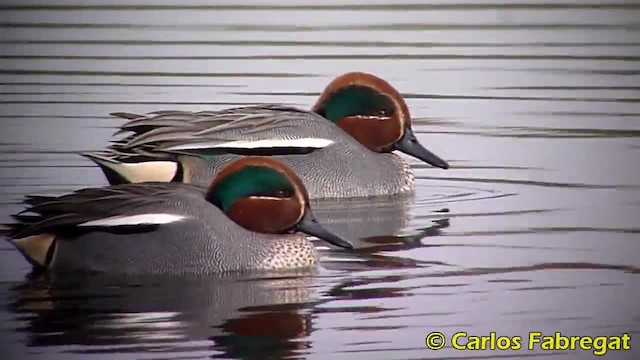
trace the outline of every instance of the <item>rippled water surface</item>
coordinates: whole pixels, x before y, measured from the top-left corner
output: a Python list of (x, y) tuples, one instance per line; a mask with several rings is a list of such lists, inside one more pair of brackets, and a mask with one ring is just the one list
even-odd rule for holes
[(631, 335), (632, 351), (607, 353), (606, 359), (634, 359), (640, 352), (640, 315), (638, 274), (640, 255), (640, 2), (576, 0), (540, 1), (399, 1), (380, 0), (306, 1), (60, 1), (12, 0), (0, 4), (0, 218), (6, 223), (26, 192), (63, 191), (105, 184), (101, 171), (74, 152), (104, 148), (121, 120), (107, 116), (114, 111), (146, 112), (162, 109), (202, 110), (265, 102), (277, 102), (309, 108), (332, 77), (351, 70), (371, 71), (385, 78), (406, 96), (420, 141), (452, 164), (449, 170), (428, 168), (409, 158), (418, 178), (416, 198), (406, 202), (320, 204), (318, 212), (331, 226), (359, 239), (360, 251), (349, 253), (324, 249), (322, 267), (307, 273), (174, 279), (152, 278), (28, 278), (29, 266), (7, 242), (0, 242), (0, 343), (4, 359), (164, 358), (169, 359), (220, 358), (395, 359), (529, 357), (570, 359), (594, 357), (589, 351), (458, 351), (448, 345), (438, 352), (425, 349), (425, 335), (433, 331), (526, 336), (531, 331), (572, 335)]

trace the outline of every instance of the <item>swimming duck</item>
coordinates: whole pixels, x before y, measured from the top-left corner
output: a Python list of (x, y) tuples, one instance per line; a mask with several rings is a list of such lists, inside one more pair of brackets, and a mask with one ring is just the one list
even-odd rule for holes
[(409, 193), (414, 190), (414, 178), (412, 170), (402, 158), (392, 152), (396, 150), (415, 157), (433, 166), (445, 169), (449, 167), (448, 163), (422, 146), (418, 141), (411, 127), (411, 117), (407, 106), (401, 95), (386, 81), (372, 74), (355, 72), (339, 76), (328, 85), (310, 111), (279, 105), (262, 105), (201, 112), (169, 111), (154, 112), (144, 115), (121, 113), (111, 114), (128, 120), (117, 133), (131, 132), (128, 137), (115, 141), (106, 151), (82, 153), (100, 166), (111, 184), (151, 181), (176, 181), (203, 185), (226, 163), (244, 155), (269, 155), (284, 163), (300, 176), (312, 199), (382, 196)]
[(27, 197), (25, 202), (31, 206), (14, 217), (17, 221), (10, 225), (9, 240), (37, 270), (143, 274), (214, 273), (238, 271), (307, 268), (318, 264), (318, 255), (314, 246), (303, 234), (313, 235), (341, 248), (353, 248), (351, 243), (327, 230), (317, 221), (310, 208), (308, 194), (301, 180), (288, 167), (268, 157), (247, 156), (232, 162), (222, 169), (207, 189), (193, 184), (150, 182), (83, 189), (60, 197), (40, 196)]

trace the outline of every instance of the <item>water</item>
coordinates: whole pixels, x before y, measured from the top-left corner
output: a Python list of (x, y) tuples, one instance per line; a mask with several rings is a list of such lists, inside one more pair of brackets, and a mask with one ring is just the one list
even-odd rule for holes
[(359, 237), (364, 249), (354, 254), (323, 249), (323, 266), (312, 272), (244, 277), (168, 279), (68, 278), (28, 279), (29, 265), (6, 243), (0, 241), (0, 342), (6, 359), (164, 358), (171, 359), (214, 358), (396, 359), (528, 357), (568, 359), (593, 358), (592, 351), (533, 350), (491, 351), (427, 350), (424, 336), (433, 331), (487, 335), (527, 336), (532, 331), (570, 335), (631, 335), (632, 351), (608, 351), (606, 359), (632, 359), (640, 353), (640, 306), (638, 302), (640, 176), (640, 1), (566, 0), (544, 4), (540, 1), (394, 2), (387, 0), (209, 2), (205, 1), (11, 1), (0, 4), (0, 119), (0, 215), (4, 223), (26, 193), (69, 190), (105, 184), (100, 170), (74, 152), (104, 148), (120, 121), (107, 115), (115, 111), (147, 112), (162, 109), (205, 110), (261, 102), (277, 102), (309, 108), (325, 85), (337, 74), (354, 70), (374, 72), (388, 80), (405, 95), (421, 142), (453, 165), (450, 170), (427, 168), (410, 159), (418, 177), (416, 198), (404, 204), (335, 205), (318, 210), (332, 225)]

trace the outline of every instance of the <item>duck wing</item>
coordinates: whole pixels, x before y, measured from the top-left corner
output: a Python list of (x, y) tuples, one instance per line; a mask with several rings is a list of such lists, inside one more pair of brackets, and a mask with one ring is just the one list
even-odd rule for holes
[(214, 111), (191, 112), (179, 111), (163, 111), (140, 115), (125, 113), (113, 114), (129, 120), (119, 128), (118, 134), (129, 132), (127, 137), (113, 142), (110, 149), (126, 156), (147, 156), (151, 153), (163, 152), (196, 155), (212, 155), (226, 153), (245, 155), (301, 154), (311, 152), (331, 145), (335, 141), (327, 136), (325, 129), (333, 125), (327, 120), (312, 112), (282, 105), (259, 105)]
[(175, 211), (175, 207), (168, 208), (161, 205), (180, 196), (195, 196), (202, 198), (205, 190), (194, 185), (177, 183), (142, 183), (83, 189), (59, 197), (36, 195), (26, 197), (24, 201), (28, 206), (25, 210), (13, 216), (15, 223), (7, 224), (9, 235), (14, 240), (44, 233), (63, 233), (93, 231), (148, 231), (160, 225), (182, 220), (185, 216)]

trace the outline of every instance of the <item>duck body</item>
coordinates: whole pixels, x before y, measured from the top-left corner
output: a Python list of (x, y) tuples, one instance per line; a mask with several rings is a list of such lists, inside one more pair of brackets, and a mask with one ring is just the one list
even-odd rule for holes
[[(312, 244), (301, 234), (264, 234), (250, 231), (229, 220), (224, 213), (204, 200), (204, 189), (190, 184), (170, 183), (146, 183), (87, 190), (79, 193), (72, 199), (84, 214), (96, 214), (95, 216), (79, 215), (75, 230), (68, 233), (63, 232), (56, 235), (48, 268), (55, 271), (85, 271), (111, 273), (212, 273), (253, 270), (272, 270), (288, 267), (311, 267), (316, 265), (318, 256)], [(97, 220), (96, 215), (105, 220), (111, 218), (111, 222), (103, 220), (101, 226), (87, 227), (89, 231), (85, 232), (77, 225)], [(143, 223), (126, 226), (117, 226), (118, 220), (128, 218), (135, 223), (137, 217)], [(131, 208), (122, 205), (137, 202), (142, 206)], [(114, 211), (101, 211), (109, 207), (114, 207)], [(44, 199), (49, 203), (63, 200)], [(294, 250), (287, 253), (281, 253), (282, 249)], [(84, 199), (92, 199), (84, 204)], [(281, 247), (286, 242), (286, 248)]]
[(270, 156), (287, 165), (301, 177), (312, 199), (331, 198), (347, 198), (398, 195), (414, 192), (414, 174), (406, 162), (393, 152), (398, 150), (436, 167), (447, 169), (449, 164), (426, 149), (418, 141), (411, 127), (411, 119), (408, 108), (401, 95), (385, 81), (371, 74), (361, 73), (348, 73), (334, 79), (325, 89), (310, 111), (282, 105), (259, 105), (204, 112), (160, 111), (146, 114), (114, 113), (114, 115), (128, 120), (117, 133), (130, 133), (126, 138), (114, 141), (106, 150), (82, 154), (100, 166), (111, 184), (151, 181), (172, 181), (203, 184), (225, 164), (241, 156), (254, 155)]
[[(314, 267), (318, 261), (318, 255), (313, 245), (298, 228), (308, 228), (307, 233), (321, 238), (338, 239), (338, 245), (346, 243), (320, 227), (306, 204), (308, 198), (297, 186), (275, 187), (277, 195), (268, 194), (279, 177), (250, 164), (256, 157), (249, 157), (229, 164), (226, 168), (237, 168), (238, 163), (249, 163), (249, 172), (238, 177), (228, 177), (223, 170), (218, 181), (220, 192), (212, 195), (212, 190), (194, 184), (150, 182), (84, 189), (59, 197), (37, 196), (27, 198), (26, 202), (32, 206), (14, 217), (19, 221), (12, 225), (11, 241), (36, 268), (59, 272), (73, 271), (138, 274), (193, 274), (301, 268)], [(265, 161), (274, 164), (273, 160), (257, 160), (259, 167)], [(295, 223), (307, 223), (301, 227)]]
[[(306, 155), (291, 156), (281, 155), (273, 158), (290, 167), (300, 176), (308, 190), (311, 199), (350, 198), (384, 196), (393, 196), (405, 194), (411, 194), (414, 190), (414, 176), (410, 167), (402, 158), (395, 154), (379, 154), (368, 152), (352, 152), (345, 146), (337, 146), (333, 148), (325, 149)], [(180, 162), (191, 169), (191, 182), (200, 184), (226, 164), (238, 158), (238, 155), (223, 155), (206, 160), (193, 157), (181, 157)]]
[[(126, 167), (137, 176), (143, 171), (152, 176), (163, 171), (162, 167), (173, 166), (166, 172), (165, 181), (178, 181), (206, 186), (212, 177), (227, 164), (247, 154), (269, 155), (290, 168), (302, 179), (311, 199), (382, 196), (411, 193), (414, 188), (414, 177), (411, 168), (401, 157), (393, 153), (378, 153), (369, 150), (338, 127), (315, 113), (294, 108), (275, 105), (260, 105), (232, 109), (216, 112), (167, 112), (138, 115), (126, 114), (134, 119), (122, 127), (134, 131), (134, 135), (112, 146), (111, 151), (84, 154), (100, 165), (104, 171), (116, 174), (109, 179), (112, 184), (125, 183), (132, 180), (123, 175)], [(220, 138), (229, 142), (245, 140), (244, 148), (228, 148), (218, 147)], [(305, 142), (312, 144), (323, 140), (331, 143), (308, 153), (304, 146)], [(151, 170), (149, 156), (155, 159), (158, 167)], [(196, 125), (192, 127), (174, 125), (182, 122)], [(261, 140), (266, 147), (251, 148), (253, 142), (258, 147)], [(155, 130), (159, 135), (150, 136), (151, 130)], [(143, 155), (145, 161), (135, 163)], [(270, 146), (279, 144), (283, 145), (276, 148)], [(150, 180), (160, 180), (151, 176)], [(287, 155), (276, 155), (283, 152)], [(286, 148), (287, 143), (293, 144)]]
[[(308, 190), (311, 199), (348, 198), (383, 196), (391, 196), (405, 194), (411, 194), (414, 190), (414, 175), (409, 165), (398, 155), (391, 153), (380, 154), (366, 150), (358, 143), (350, 142), (337, 142), (331, 146), (305, 155), (274, 155), (273, 159), (285, 164), (298, 174)], [(205, 158), (188, 156), (179, 156), (178, 160), (183, 168), (189, 168), (189, 182), (197, 184), (204, 184), (227, 164), (241, 157), (241, 155), (227, 154)]]

